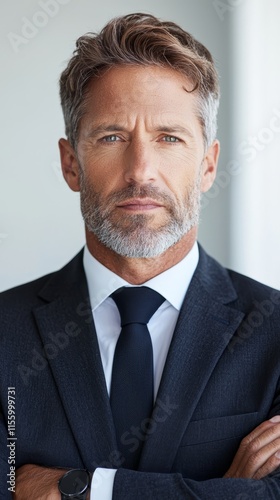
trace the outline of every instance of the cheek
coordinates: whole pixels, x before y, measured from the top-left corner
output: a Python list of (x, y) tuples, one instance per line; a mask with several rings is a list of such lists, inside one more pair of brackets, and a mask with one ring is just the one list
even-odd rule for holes
[(184, 199), (188, 191), (192, 189), (198, 178), (200, 170), (197, 154), (191, 152), (185, 153), (177, 152), (170, 157), (168, 162), (165, 160), (162, 172), (162, 176), (164, 183), (177, 199)]
[(92, 185), (97, 192), (110, 192), (115, 189), (120, 183), (121, 174), (120, 163), (113, 152), (114, 151), (107, 151), (95, 149), (88, 147), (84, 147), (82, 153), (79, 158), (81, 167), (85, 175), (86, 181)]
[(161, 163), (163, 170), (168, 171), (169, 175), (183, 178), (190, 179), (195, 176), (199, 169), (200, 160), (198, 156), (197, 151), (190, 149), (183, 149), (171, 146), (169, 150), (161, 152)]
[(96, 166), (86, 172), (86, 182), (90, 184), (95, 191), (103, 196), (105, 196), (115, 190), (116, 190), (117, 184), (115, 176), (111, 174), (105, 173), (102, 169)]
[(102, 165), (103, 169), (112, 167), (114, 163), (115, 156), (113, 149), (115, 148), (110, 146), (106, 147), (100, 144), (96, 141), (90, 140), (81, 140), (78, 145), (78, 157), (81, 164), (88, 169), (95, 168)]

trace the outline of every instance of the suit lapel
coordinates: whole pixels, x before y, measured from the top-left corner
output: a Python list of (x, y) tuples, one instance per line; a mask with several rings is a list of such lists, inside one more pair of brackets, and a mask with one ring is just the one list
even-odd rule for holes
[[(152, 418), (153, 422), (148, 438), (143, 447), (139, 470), (169, 472), (172, 467), (180, 442), (209, 379), (229, 341), (244, 317), (243, 313), (221, 303), (221, 296), (225, 302), (231, 302), (236, 299), (236, 294), (224, 269), (209, 258), (200, 249), (200, 262), (191, 283), (182, 307), (175, 330), (167, 358)], [(215, 263), (209, 268), (209, 262)]]
[[(67, 418), (85, 466), (91, 470), (98, 464), (105, 461), (109, 462), (116, 447), (115, 436), (108, 395), (91, 311), (83, 269), (81, 265), (78, 273), (73, 272), (72, 266), (68, 264), (68, 272), (58, 272), (40, 294), (45, 298), (53, 297), (53, 301), (33, 310), (45, 350), (49, 354), (48, 359), (60, 396)], [(68, 276), (66, 281), (63, 276)], [(72, 280), (68, 279), (72, 274)]]

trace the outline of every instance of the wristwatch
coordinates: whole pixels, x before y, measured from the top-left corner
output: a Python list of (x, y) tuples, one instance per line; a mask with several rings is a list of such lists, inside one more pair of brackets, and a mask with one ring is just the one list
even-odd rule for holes
[(90, 475), (87, 470), (79, 469), (73, 469), (66, 472), (58, 482), (58, 488), (61, 494), (61, 500), (86, 500), (86, 496), (90, 485)]

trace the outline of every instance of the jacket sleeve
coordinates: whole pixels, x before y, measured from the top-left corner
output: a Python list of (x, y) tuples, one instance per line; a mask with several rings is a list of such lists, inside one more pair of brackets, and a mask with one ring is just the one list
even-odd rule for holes
[(181, 477), (183, 476), (177, 473), (171, 474), (148, 473), (121, 469), (116, 472), (113, 493), (113, 500), (150, 500), (242, 500), (279, 500), (280, 496), (280, 471), (268, 476), (262, 480), (244, 479), (216, 478), (200, 482)]

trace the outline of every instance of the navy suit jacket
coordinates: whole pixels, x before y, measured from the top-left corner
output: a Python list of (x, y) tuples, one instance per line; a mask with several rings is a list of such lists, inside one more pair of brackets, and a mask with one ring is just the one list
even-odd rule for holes
[[(2, 417), (0, 431), (1, 498), (10, 498), (7, 488), (7, 475), (10, 469), (7, 442), (7, 387), (16, 387), (16, 467), (27, 463), (94, 470), (97, 466), (117, 468), (113, 496), (114, 500), (154, 499), (165, 500), (176, 499), (235, 500), (243, 498), (280, 499), (280, 473), (275, 473), (260, 481), (239, 479), (223, 479), (243, 437), (263, 421), (280, 412), (279, 378), (280, 374), (280, 293), (234, 272), (226, 270), (200, 248), (199, 263), (182, 306), (167, 358), (153, 413), (152, 424), (143, 446), (139, 469), (134, 471), (124, 469), (117, 449), (114, 428), (96, 334), (91, 312), (82, 261), (82, 252), (61, 270), (32, 282), (1, 294), (0, 364)], [(127, 435), (127, 446), (137, 446), (137, 432)]]

